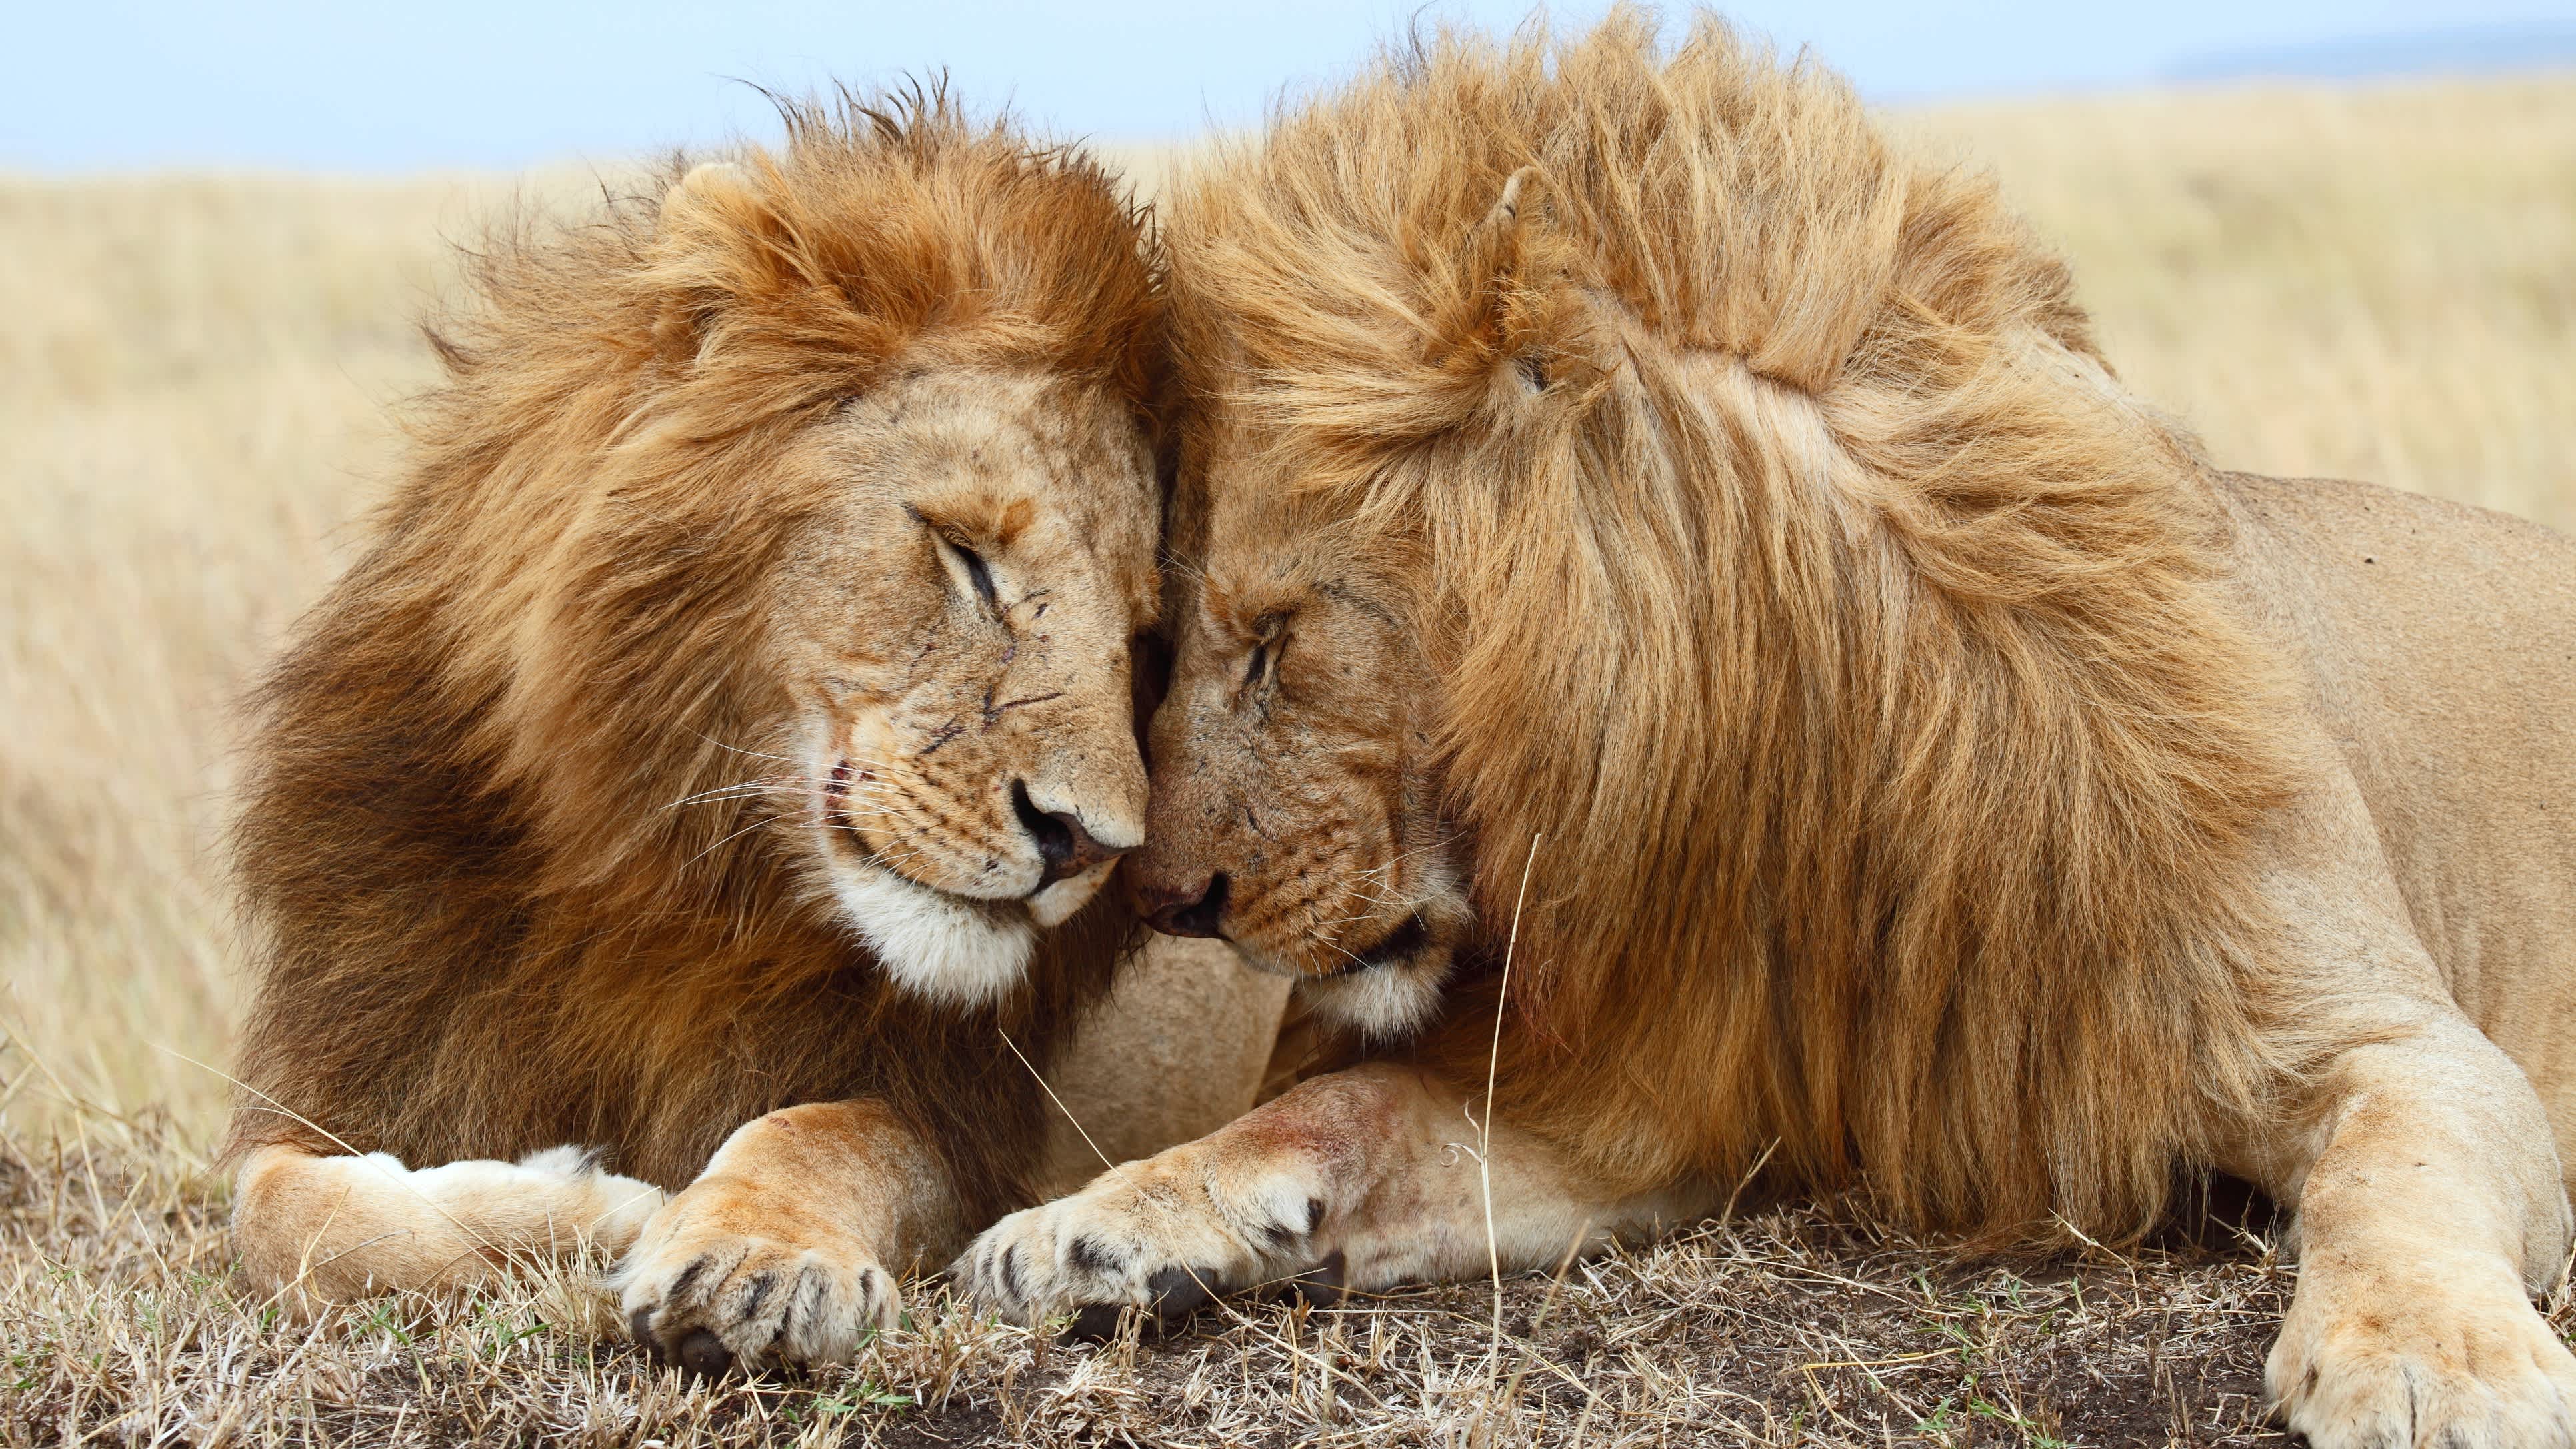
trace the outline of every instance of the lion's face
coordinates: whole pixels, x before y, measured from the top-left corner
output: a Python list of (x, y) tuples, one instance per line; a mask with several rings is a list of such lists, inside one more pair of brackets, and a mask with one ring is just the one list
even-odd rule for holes
[(650, 212), (633, 208), (492, 271), (487, 321), (447, 353), (457, 381), (438, 422), (431, 571), (467, 602), (451, 677), (492, 697), (475, 724), (547, 865), (535, 891), (588, 893), (643, 931), (664, 915), (717, 924), (735, 940), (773, 929), (834, 960), (833, 932), (860, 937), (899, 986), (954, 1006), (988, 1002), (1022, 984), (1045, 931), (1095, 896), (1116, 855), (1142, 839), (1145, 784), (1130, 693), (1130, 641), (1155, 621), (1160, 494), (1143, 415), (1164, 363), (1165, 333), (1144, 236), (1116, 187), (1090, 164), (941, 126), (909, 137), (877, 118), (856, 142), (807, 117), (783, 157), (757, 152), (678, 175)]
[(790, 718), (774, 734), (795, 766), (779, 818), (811, 852), (840, 910), (900, 981), (931, 996), (982, 1001), (1017, 984), (1039, 930), (1065, 920), (1097, 892), (1117, 856), (1144, 838), (1146, 786), (1130, 701), (1130, 640), (1152, 622), (1157, 511), (1150, 458), (1131, 412), (1096, 390), (1029, 375), (947, 369), (919, 372), (859, 398), (800, 439), (784, 466), (823, 486), (797, 490), (825, 501), (782, 559), (769, 623)]
[[(1206, 497), (1204, 550), (1176, 573), (1173, 684), (1152, 725), (1153, 801), (1146, 845), (1130, 865), (1139, 908), (1166, 933), (1224, 936), (1256, 967), (1297, 977), (1312, 1004), (1361, 1030), (1384, 1037), (1410, 1029), (1430, 1011), (1470, 923), (1459, 839), (1440, 811), (1430, 720), (1431, 672), (1421, 648), (1402, 562), (1353, 545), (1347, 532), (1258, 487), (1219, 487)], [(1211, 471), (1223, 478), (1221, 441)]]

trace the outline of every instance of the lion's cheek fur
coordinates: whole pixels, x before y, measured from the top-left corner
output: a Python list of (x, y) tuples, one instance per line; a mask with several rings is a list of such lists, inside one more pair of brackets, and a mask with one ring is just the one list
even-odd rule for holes
[(1326, 1022), (1373, 1042), (1395, 1042), (1411, 1036), (1438, 1012), (1451, 963), (1445, 951), (1400, 963), (1393, 963), (1305, 984), (1299, 994)]

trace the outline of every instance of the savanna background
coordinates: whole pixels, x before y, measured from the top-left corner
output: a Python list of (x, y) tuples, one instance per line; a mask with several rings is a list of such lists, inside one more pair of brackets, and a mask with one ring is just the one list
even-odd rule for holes
[[(1964, 1263), (1884, 1230), (1860, 1203), (1745, 1207), (1681, 1239), (1548, 1279), (1398, 1296), (1329, 1312), (1245, 1304), (1167, 1339), (1071, 1350), (977, 1320), (916, 1285), (914, 1321), (848, 1370), (793, 1383), (691, 1385), (634, 1357), (581, 1273), (459, 1303), (386, 1301), (292, 1330), (229, 1285), (222, 1184), (208, 1172), (240, 982), (221, 864), (233, 703), (266, 651), (364, 540), (364, 517), (400, 454), (403, 399), (432, 379), (415, 321), (453, 295), (454, 250), (503, 207), (574, 214), (621, 174), (613, 162), (369, 175), (233, 169), (0, 172), (0, 1444), (911, 1442), (2246, 1442), (2263, 1437), (2259, 1365), (2288, 1282), (2259, 1216), (2214, 1221), (2143, 1252), (2038, 1264)], [(2366, 477), (2576, 528), (2576, 72), (2538, 68), (2472, 77), (2229, 82), (2002, 101), (1894, 104), (1886, 118), (1916, 144), (1996, 173), (2039, 230), (2066, 252), (2121, 374), (2192, 424), (2223, 463), (2263, 472)], [(1150, 189), (1170, 146), (1108, 148)]]

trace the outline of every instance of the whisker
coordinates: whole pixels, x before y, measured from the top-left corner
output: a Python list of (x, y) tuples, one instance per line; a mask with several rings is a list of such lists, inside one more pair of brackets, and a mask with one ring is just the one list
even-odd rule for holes
[(754, 750), (750, 750), (727, 744), (699, 731), (691, 731), (703, 741), (724, 750), (749, 757), (772, 760), (802, 768), (803, 762), (785, 756)]
[(692, 855), (684, 864), (684, 868), (738, 838), (773, 823), (776, 817), (764, 815), (729, 833)]
[(1346, 956), (1356, 965), (1366, 966), (1365, 960), (1354, 952), (1312, 930), (1308, 930), (1305, 934), (1312, 940)]
[(1433, 840), (1413, 849), (1397, 853), (1382, 864), (1370, 867), (1358, 873), (1356, 878), (1366, 878), (1383, 877), (1404, 861), (1429, 852), (1446, 848), (1462, 838), (1461, 833), (1454, 833)]
[(751, 797), (797, 783), (794, 779), (774, 779), (747, 781), (713, 787), (669, 802), (660, 808), (667, 811), (691, 804), (710, 803), (726, 799)]

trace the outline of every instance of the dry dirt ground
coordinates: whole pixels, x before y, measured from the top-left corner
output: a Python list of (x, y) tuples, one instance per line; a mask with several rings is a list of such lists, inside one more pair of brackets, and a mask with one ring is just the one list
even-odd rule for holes
[[(0, 177), (0, 546), (0, 1445), (1000, 1443), (2242, 1443), (2264, 1438), (2259, 1366), (2290, 1281), (2259, 1215), (2137, 1253), (2009, 1264), (1964, 1262), (1873, 1226), (1863, 1203), (1763, 1208), (1562, 1277), (1453, 1288), (1320, 1310), (1246, 1304), (1150, 1342), (1064, 1348), (976, 1320), (916, 1284), (912, 1322), (847, 1371), (804, 1382), (691, 1384), (637, 1361), (578, 1275), (462, 1303), (381, 1302), (316, 1325), (290, 1325), (230, 1289), (222, 1188), (203, 1164), (221, 1109), (239, 962), (213, 845), (225, 812), (229, 704), (248, 672), (362, 537), (357, 520), (397, 453), (399, 401), (427, 378), (412, 320), (448, 286), (447, 246), (514, 191), (546, 209), (580, 204), (589, 176), (523, 178)], [(1892, 118), (1926, 144), (1996, 170), (2042, 232), (2067, 251), (2114, 363), (2235, 467), (2373, 478), (2576, 527), (2576, 76), (2184, 92), (1943, 109)]]
[(908, 1326), (873, 1343), (854, 1366), (807, 1378), (700, 1383), (644, 1359), (617, 1334), (615, 1308), (586, 1273), (533, 1276), (524, 1288), (456, 1301), (386, 1300), (299, 1325), (232, 1290), (217, 1194), (170, 1165), (187, 1157), (150, 1122), (95, 1121), (66, 1138), (0, 1143), (0, 1228), (15, 1246), (0, 1277), (0, 1443), (27, 1444), (1095, 1445), (1940, 1444), (2232, 1445), (2279, 1440), (2260, 1408), (2260, 1359), (2291, 1283), (2259, 1214), (2202, 1223), (2200, 1238), (2032, 1264), (1964, 1260), (1875, 1226), (1861, 1203), (1747, 1209), (1636, 1252), (1503, 1282), (1355, 1300), (1333, 1309), (1255, 1301), (1222, 1307), (1156, 1335), (1131, 1322), (1113, 1343), (1075, 1346), (981, 1320), (917, 1282)]

